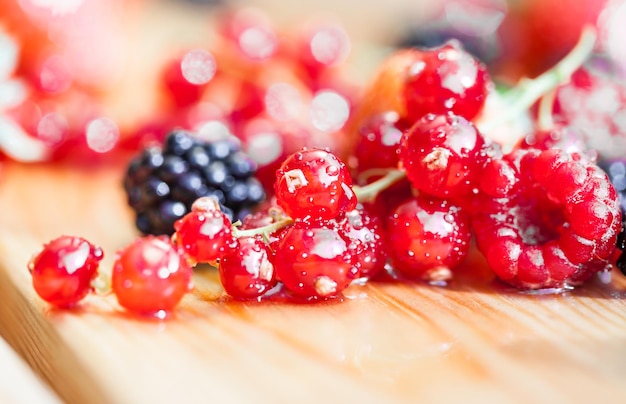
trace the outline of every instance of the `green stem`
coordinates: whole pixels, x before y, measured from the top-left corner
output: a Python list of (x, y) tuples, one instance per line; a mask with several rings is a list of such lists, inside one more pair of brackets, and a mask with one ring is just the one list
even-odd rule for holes
[(521, 113), (529, 108), (541, 97), (558, 86), (568, 81), (573, 73), (588, 59), (594, 48), (596, 40), (596, 33), (593, 27), (587, 25), (583, 30), (578, 42), (571, 52), (556, 65), (551, 69), (539, 76), (533, 79), (526, 79), (522, 81), (512, 90), (506, 96), (509, 100), (514, 100), (507, 108), (506, 112), (497, 119), (489, 121), (482, 125), (479, 129), (484, 132), (488, 132), (516, 118)]
[(353, 189), (359, 201), (362, 202), (368, 201), (374, 199), (379, 192), (385, 189), (406, 176), (405, 170), (395, 169), (390, 169), (383, 177), (365, 186), (361, 187), (355, 186)]
[(293, 223), (293, 219), (289, 217), (285, 217), (277, 221), (268, 225), (257, 228), (251, 229), (241, 230), (234, 226), (232, 227), (233, 236), (237, 238), (246, 237), (253, 237), (257, 235), (264, 235), (264, 236), (289, 225)]

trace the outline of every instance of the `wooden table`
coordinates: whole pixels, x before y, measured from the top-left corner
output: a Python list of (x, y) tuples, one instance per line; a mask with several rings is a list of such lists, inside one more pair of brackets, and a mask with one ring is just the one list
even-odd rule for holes
[[(115, 252), (136, 236), (120, 183), (124, 168), (122, 164), (90, 169), (46, 165), (30, 166), (7, 162), (2, 166), (0, 188), (0, 297), (0, 331), (3, 337), (64, 402), (116, 403), (221, 402), (469, 402), (626, 402), (626, 282), (620, 274), (565, 293), (540, 295), (516, 292), (494, 282), (479, 256), (473, 256), (463, 268), (461, 278), (445, 288), (415, 283), (376, 283), (348, 288), (344, 300), (328, 304), (300, 305), (276, 301), (256, 303), (233, 302), (223, 297), (214, 269), (202, 269), (195, 274), (196, 290), (185, 298), (173, 318), (162, 322), (133, 317), (120, 309), (113, 297), (90, 296), (77, 311), (54, 311), (34, 294), (25, 265), (45, 241), (62, 234), (80, 235), (105, 248), (104, 266), (111, 266)], [(19, 370), (15, 361), (0, 362), (2, 376)], [(23, 403), (30, 392), (20, 386)]]

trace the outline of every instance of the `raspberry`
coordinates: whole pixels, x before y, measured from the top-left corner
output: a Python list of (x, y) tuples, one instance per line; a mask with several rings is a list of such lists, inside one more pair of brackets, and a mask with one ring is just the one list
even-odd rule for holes
[(80, 237), (61, 236), (46, 244), (41, 252), (36, 255), (29, 263), (28, 268), (31, 274), (34, 288), (40, 297), (53, 305), (60, 307), (72, 307), (85, 297), (92, 290), (91, 281), (96, 277), (99, 263), (104, 256), (101, 248), (93, 245), (86, 240)]
[(124, 181), (129, 203), (136, 213), (136, 224), (138, 229), (145, 234), (172, 234), (174, 230), (173, 224), (191, 210), (192, 203), (201, 196), (215, 196), (220, 203), (223, 211), (233, 220), (241, 219), (266, 197), (264, 189), (254, 176), (256, 168), (256, 164), (240, 150), (238, 141), (233, 137), (210, 142), (206, 142), (186, 131), (178, 130), (168, 134), (163, 147), (155, 146), (146, 149), (130, 162)]
[(173, 310), (185, 294), (190, 290), (192, 270), (182, 251), (172, 244), (166, 236), (157, 236), (149, 235), (137, 239), (123, 249), (118, 252), (113, 268), (111, 283), (112, 289), (120, 305), (133, 313), (159, 316)]
[(507, 187), (496, 198), (483, 192), (480, 197), (481, 209), (473, 215), (472, 226), (477, 238), (478, 246), (487, 259), (490, 267), (502, 281), (523, 289), (559, 288), (582, 283), (594, 273), (606, 268), (614, 249), (621, 223), (621, 217), (617, 195), (607, 176), (596, 165), (575, 155), (556, 149), (543, 151), (532, 149), (516, 151), (504, 158), (516, 177), (515, 186)]
[(276, 174), (275, 190), (277, 203), (288, 215), (295, 219), (331, 220), (338, 217), (342, 214), (356, 207), (357, 200), (352, 188), (352, 179), (345, 164), (333, 154), (326, 150), (313, 148), (309, 149), (305, 148), (286, 159)]
[(468, 214), (461, 208), (453, 205), (448, 202), (422, 194), (399, 205), (388, 220), (387, 237), (387, 245), (394, 246), (388, 251), (392, 265), (397, 272), (409, 278), (431, 281), (444, 281), (452, 277), (451, 271), (466, 257), (470, 244), (470, 227)]

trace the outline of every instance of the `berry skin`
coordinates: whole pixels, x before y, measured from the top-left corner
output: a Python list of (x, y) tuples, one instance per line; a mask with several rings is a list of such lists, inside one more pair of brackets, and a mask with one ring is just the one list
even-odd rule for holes
[(445, 115), (438, 115), (428, 114), (413, 125), (410, 130), (403, 135), (400, 150), (400, 160), (413, 187), (428, 194), (444, 199), (454, 199), (458, 204), (463, 197), (473, 194), (480, 176), (483, 167), (489, 157), (491, 151), (482, 136), (471, 122), (462, 117), (449, 113)]
[(473, 215), (472, 224), (479, 248), (485, 256), (490, 267), (502, 281), (521, 289), (558, 288), (582, 283), (594, 273), (606, 268), (614, 252), (618, 233), (621, 227), (621, 217), (617, 194), (606, 175), (595, 165), (577, 155), (554, 149), (543, 151), (528, 149), (518, 150), (504, 158), (516, 177), (515, 184), (497, 197), (486, 194), (480, 195), (481, 209)]
[(212, 197), (202, 197), (195, 201), (190, 212), (174, 224), (175, 230), (173, 240), (186, 254), (188, 259), (192, 264), (201, 263), (215, 264), (227, 250), (237, 242), (232, 233), (232, 224), (230, 220), (220, 209), (218, 202)]
[(266, 244), (259, 239), (252, 237), (240, 238), (236, 247), (227, 251), (222, 257), (219, 264), (219, 272), (221, 283), (227, 293), (231, 296), (238, 299), (251, 299), (260, 297), (277, 284), (273, 265), (270, 261)]
[(205, 196), (215, 196), (222, 206), (222, 210), (233, 219), (240, 219), (265, 198), (264, 189), (254, 176), (257, 165), (240, 150), (238, 141), (231, 137), (211, 142), (206, 142), (188, 132), (179, 130), (171, 133), (167, 136), (162, 147), (155, 146), (147, 148), (129, 164), (124, 183), (130, 205), (136, 213), (136, 225), (143, 234), (164, 234), (171, 235), (174, 231), (174, 223), (190, 211), (192, 203), (198, 198)]
[(359, 269), (360, 277), (370, 279), (384, 269), (387, 256), (384, 246), (384, 237), (382, 225), (377, 217), (371, 214), (362, 206), (358, 205), (356, 209), (346, 213), (342, 220), (338, 221), (338, 227), (349, 239), (355, 243), (356, 247), (353, 264)]
[(149, 235), (137, 239), (118, 253), (113, 266), (112, 279), (112, 289), (120, 305), (129, 311), (137, 314), (156, 315), (173, 310), (185, 294), (189, 292), (191, 284), (192, 269), (181, 250), (171, 243), (167, 236), (155, 236)]
[(350, 247), (351, 241), (337, 231), (333, 226), (301, 222), (293, 225), (285, 232), (276, 249), (274, 263), (277, 277), (291, 293), (299, 297), (307, 299), (327, 298), (338, 295), (355, 279), (359, 277), (359, 271), (353, 264), (353, 251)]
[(452, 40), (440, 47), (425, 50), (421, 52), (421, 57), (412, 64), (408, 69), (403, 91), (408, 119), (415, 121), (427, 114), (443, 114), (450, 112), (463, 117), (468, 120), (472, 120), (482, 109), (491, 86), (491, 82), (485, 66), (464, 50), (459, 42)]
[(470, 244), (471, 235), (469, 217), (464, 210), (445, 201), (425, 195), (420, 195), (399, 205), (388, 220), (387, 237), (387, 245), (394, 247), (388, 251), (392, 265), (397, 272), (411, 279), (431, 281), (444, 281), (450, 279), (452, 275), (451, 271), (466, 257)]
[(312, 149), (303, 149), (287, 158), (276, 173), (275, 191), (277, 203), (288, 215), (295, 219), (330, 220), (338, 217), (342, 214), (356, 207), (357, 199), (352, 189), (352, 179), (345, 164), (330, 152), (322, 149), (310, 148)]
[(33, 285), (35, 290), (40, 297), (54, 306), (66, 308), (74, 306), (92, 290), (91, 282), (97, 275), (99, 263), (103, 257), (103, 252), (101, 248), (93, 245), (81, 237), (61, 236), (46, 244), (41, 252), (34, 257), (29, 263), (28, 268), (32, 276)]

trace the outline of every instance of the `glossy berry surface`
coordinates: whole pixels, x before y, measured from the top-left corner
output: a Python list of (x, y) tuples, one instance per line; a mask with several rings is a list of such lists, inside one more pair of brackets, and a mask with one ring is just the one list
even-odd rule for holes
[(491, 152), (483, 137), (472, 123), (464, 118), (453, 114), (438, 115), (428, 114), (414, 124), (408, 132), (403, 136), (400, 151), (400, 159), (412, 186), (418, 190), (443, 199), (451, 198), (457, 200), (461, 197), (472, 194), (481, 175), (481, 171)]
[(450, 111), (471, 121), (482, 109), (491, 84), (490, 79), (485, 66), (462, 48), (459, 42), (451, 41), (442, 46), (422, 51), (421, 58), (417, 60), (409, 67), (404, 88), (404, 96), (407, 112), (407, 117), (412, 120), (417, 120), (429, 113), (438, 114), (444, 114)]
[(350, 247), (350, 240), (342, 235), (331, 226), (324, 226), (319, 224), (311, 225), (303, 222), (295, 224), (288, 229), (281, 239), (276, 249), (274, 262), (276, 273), (278, 278), (290, 292), (299, 297), (307, 299), (325, 298), (337, 295), (343, 291), (351, 282), (359, 276), (358, 270), (353, 264), (353, 252)]
[(229, 247), (236, 243), (232, 233), (232, 224), (230, 220), (221, 210), (217, 201), (211, 197), (201, 197), (192, 206), (191, 211), (175, 223), (175, 233), (173, 238), (175, 243), (183, 250), (192, 264), (201, 263), (215, 264)]
[(103, 251), (98, 247), (93, 245), (81, 237), (61, 236), (44, 245), (43, 250), (34, 257), (29, 263), (28, 268), (32, 276), (33, 287), (40, 297), (54, 306), (63, 307), (72, 307), (85, 297), (92, 290), (91, 282), (97, 275), (99, 263), (103, 257)]
[(578, 284), (589, 278), (592, 274), (606, 268), (615, 248), (617, 236), (621, 228), (621, 217), (617, 194), (605, 173), (596, 166), (577, 155), (554, 149), (543, 151), (530, 149), (517, 151), (506, 157), (516, 176), (516, 184), (498, 198), (483, 195), (480, 211), (475, 214), (472, 222), (479, 248), (483, 253), (492, 269), (501, 280), (521, 289), (535, 289), (561, 287)]
[(135, 212), (137, 228), (145, 234), (172, 234), (174, 230), (174, 223), (190, 211), (191, 206), (196, 199), (205, 196), (213, 196), (220, 202), (223, 212), (236, 219), (242, 218), (255, 206), (265, 199), (265, 192), (262, 186), (255, 178), (256, 164), (240, 150), (239, 142), (233, 136), (209, 142), (202, 139), (190, 132), (179, 130), (171, 133), (167, 136), (162, 146), (148, 147), (130, 162), (124, 181), (129, 203)]
[(470, 244), (470, 229), (469, 216), (460, 208), (446, 201), (424, 195), (420, 195), (405, 202), (398, 206), (388, 220), (387, 233), (387, 245), (392, 246), (388, 251), (393, 268), (399, 273), (411, 279), (431, 281), (444, 281), (452, 278), (452, 270), (466, 257)]
[(311, 148), (302, 150), (293, 154), (284, 161), (281, 167), (276, 173), (275, 191), (277, 203), (288, 215), (295, 219), (329, 220), (337, 217), (346, 212), (355, 208), (357, 199), (352, 189), (352, 181), (349, 171), (343, 162), (330, 152), (322, 149)]
[(399, 148), (403, 133), (409, 129), (409, 125), (407, 121), (401, 120), (399, 114), (393, 111), (383, 112), (385, 113), (376, 114), (368, 119), (359, 130), (359, 139), (354, 152), (354, 156), (357, 162), (357, 172), (361, 173), (371, 169), (390, 168), (397, 168), (399, 160)]
[(355, 244), (354, 259), (353, 264), (359, 269), (360, 277), (370, 279), (383, 270), (386, 262), (387, 254), (384, 242), (384, 231), (383, 226), (379, 218), (366, 210), (363, 206), (359, 205), (356, 209), (346, 213), (342, 220), (338, 221), (338, 228)]
[(240, 238), (236, 247), (228, 250), (222, 257), (219, 264), (219, 273), (221, 283), (226, 293), (235, 298), (240, 299), (251, 299), (259, 297), (275, 286), (277, 282), (275, 276), (274, 267), (269, 258), (268, 250), (266, 245), (262, 240), (252, 237)]
[(119, 251), (113, 266), (112, 279), (112, 289), (120, 305), (129, 311), (137, 314), (158, 315), (172, 311), (184, 296), (190, 290), (192, 269), (180, 249), (173, 245), (167, 237), (149, 235), (137, 239), (123, 249)]

